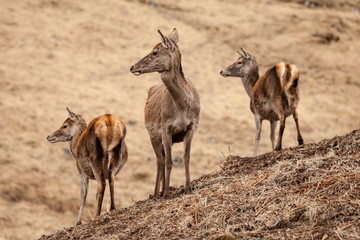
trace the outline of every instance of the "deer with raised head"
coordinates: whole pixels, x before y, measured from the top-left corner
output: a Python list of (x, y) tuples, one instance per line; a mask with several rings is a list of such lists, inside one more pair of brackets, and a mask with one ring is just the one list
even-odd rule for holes
[[(282, 147), (282, 138), (285, 126), (285, 121), (288, 116), (292, 114), (296, 124), (298, 141), (299, 145), (303, 145), (303, 139), (301, 135), (298, 120), (297, 106), (299, 101), (299, 90), (298, 85), (299, 77), (299, 73), (295, 65), (285, 63), (281, 62), (270, 68), (267, 71), (262, 77), (259, 77), (258, 66), (255, 58), (247, 52), (241, 48), (241, 52), (238, 52), (240, 56), (237, 61), (225, 69), (221, 70), (220, 74), (224, 77), (232, 76), (241, 78), (245, 89), (250, 98), (250, 108), (254, 115), (256, 126), (256, 133), (254, 155), (256, 155), (260, 138), (263, 119), (270, 121), (272, 150), (280, 150)], [(280, 119), (280, 127), (276, 147), (274, 148), (276, 124)]]
[(72, 155), (76, 160), (76, 165), (81, 177), (81, 203), (76, 224), (80, 224), (87, 196), (89, 179), (98, 181), (97, 198), (97, 207), (96, 216), (100, 215), (106, 183), (105, 179), (108, 179), (110, 188), (110, 197), (111, 201), (110, 210), (115, 210), (114, 193), (114, 176), (119, 172), (126, 162), (128, 157), (127, 148), (125, 142), (126, 128), (122, 121), (114, 115), (110, 114), (105, 114), (93, 119), (87, 126), (85, 121), (81, 115), (77, 115), (66, 108), (70, 116), (64, 122), (59, 129), (47, 137), (47, 140), (52, 143), (70, 141), (70, 151)]
[(160, 72), (163, 84), (157, 85), (150, 88), (145, 108), (145, 125), (149, 133), (151, 142), (157, 158), (157, 171), (154, 195), (155, 199), (159, 197), (160, 182), (162, 181), (162, 197), (166, 199), (169, 195), (170, 176), (173, 164), (171, 150), (174, 143), (184, 142), (184, 153), (183, 158), (186, 177), (185, 192), (190, 193), (191, 189), (189, 165), (191, 145), (193, 137), (198, 127), (200, 110), (200, 101), (198, 93), (190, 80), (184, 76), (181, 63), (181, 55), (177, 43), (179, 38), (177, 30), (175, 28), (167, 38), (158, 30), (161, 42), (155, 45), (151, 52), (130, 68), (131, 72), (136, 75), (140, 75), (145, 73)]

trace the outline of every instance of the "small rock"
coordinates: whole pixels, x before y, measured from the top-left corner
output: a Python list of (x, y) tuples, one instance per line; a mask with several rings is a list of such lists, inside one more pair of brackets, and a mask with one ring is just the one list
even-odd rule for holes
[(55, 58), (55, 53), (54, 55), (51, 51), (48, 55), (48, 58), (53, 59)]
[(68, 156), (72, 157), (72, 155), (69, 150), (70, 149), (65, 148), (67, 149), (64, 149), (64, 153), (67, 157)]
[(127, 123), (129, 123), (129, 125), (133, 126), (137, 124), (137, 121), (135, 120), (131, 120)]
[(176, 167), (183, 167), (184, 165), (184, 164), (181, 157), (177, 156), (173, 158), (173, 165)]
[(158, 7), (158, 4), (155, 2), (152, 1), (148, 4), (153, 7)]
[(338, 42), (340, 39), (340, 37), (334, 34), (329, 32), (325, 33), (319, 33), (315, 31), (314, 30), (311, 34), (312, 36), (317, 38), (319, 39), (319, 43), (328, 44), (329, 44), (334, 41), (334, 42)]

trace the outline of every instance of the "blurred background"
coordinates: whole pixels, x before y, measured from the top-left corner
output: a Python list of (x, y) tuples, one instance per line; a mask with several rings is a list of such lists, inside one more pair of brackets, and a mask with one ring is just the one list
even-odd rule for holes
[[(219, 75), (220, 70), (234, 62), (238, 57), (237, 51), (241, 46), (256, 57), (261, 75), (270, 67), (281, 61), (295, 64), (300, 72), (300, 103), (298, 107), (300, 127), (306, 144), (349, 132), (360, 127), (360, 0), (325, 0), (321, 1), (279, 0), (200, 0), (196, 1), (184, 0), (177, 1), (155, 0), (124, 1), (114, 0), (24, 0), (18, 1), (0, 0), (0, 198), (0, 239), (33, 239), (74, 224), (80, 203), (80, 179), (73, 159), (68, 152), (68, 143), (50, 144), (45, 138), (60, 126), (68, 115), (65, 106), (83, 116), (87, 122), (101, 114), (112, 113), (120, 117), (129, 129), (126, 139), (129, 150), (129, 161), (115, 179), (115, 199), (118, 208), (146, 198), (153, 192), (156, 170), (155, 157), (144, 123), (144, 109), (148, 88), (161, 82), (159, 73), (135, 76), (129, 72), (130, 66), (149, 53), (160, 40), (157, 33), (157, 28), (167, 35), (176, 27), (179, 34), (179, 43), (184, 73), (195, 85), (200, 95), (202, 108), (199, 128), (193, 141), (191, 156), (191, 180), (219, 169), (227, 155), (251, 156), (254, 148), (255, 124), (249, 105), (249, 99), (239, 78), (224, 78)], [(184, 185), (185, 177), (182, 162), (182, 143), (173, 147), (175, 165), (171, 178), (171, 186)], [(95, 204), (96, 182), (91, 181), (87, 202), (83, 216), (85, 220), (95, 217)], [(297, 145), (294, 120), (289, 116), (282, 143), (285, 148)], [(265, 120), (259, 147), (259, 154), (271, 151), (269, 123)], [(107, 188), (103, 206), (103, 213), (109, 204), (109, 193)]]

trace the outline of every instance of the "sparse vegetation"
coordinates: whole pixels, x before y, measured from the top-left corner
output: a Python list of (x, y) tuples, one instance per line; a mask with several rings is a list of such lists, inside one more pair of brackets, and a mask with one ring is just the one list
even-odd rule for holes
[(254, 157), (229, 156), (218, 173), (204, 175), (199, 179), (193, 181), (194, 190), (193, 194), (184, 195), (184, 187), (172, 189), (173, 198), (169, 200), (161, 200), (149, 199), (135, 203), (131, 206), (89, 221), (83, 225), (64, 229), (53, 235), (43, 236), (40, 240), (63, 239), (79, 239), (85, 238), (94, 239), (114, 238), (119, 239), (279, 239), (323, 239), (327, 236), (331, 239), (360, 239), (360, 129), (348, 134), (324, 141), (274, 152)]

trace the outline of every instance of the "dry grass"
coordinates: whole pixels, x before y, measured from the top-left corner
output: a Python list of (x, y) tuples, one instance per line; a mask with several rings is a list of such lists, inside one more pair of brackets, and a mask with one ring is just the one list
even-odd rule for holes
[(41, 240), (50, 239), (188, 239), (328, 239), (360, 239), (360, 129), (349, 134), (316, 143), (284, 150), (280, 152), (266, 154), (252, 158), (243, 158), (236, 156), (229, 156), (219, 172), (203, 176), (199, 179), (193, 181), (194, 191), (189, 195), (184, 195), (182, 187), (172, 189), (173, 198), (166, 200), (149, 199), (135, 203), (131, 206), (99, 217), (82, 225), (65, 229), (53, 235), (43, 236)]

